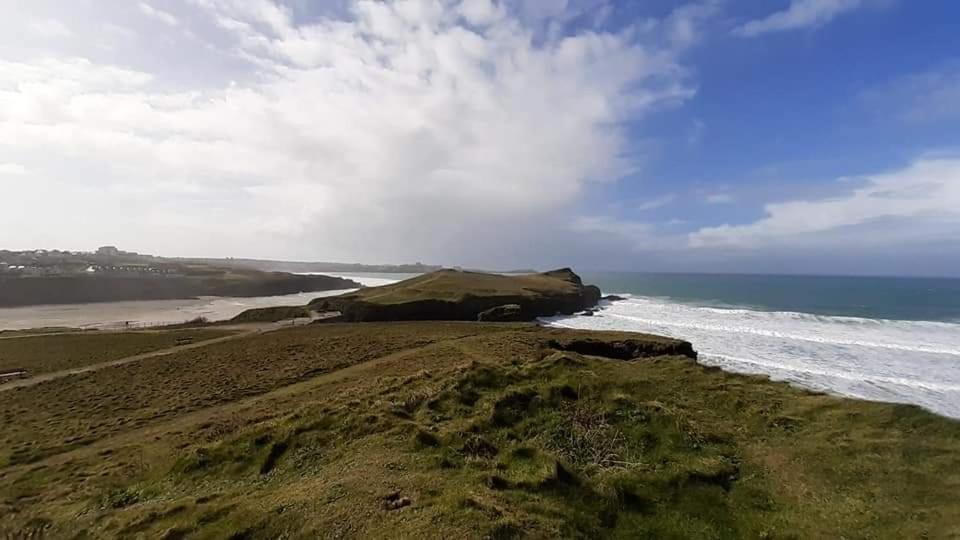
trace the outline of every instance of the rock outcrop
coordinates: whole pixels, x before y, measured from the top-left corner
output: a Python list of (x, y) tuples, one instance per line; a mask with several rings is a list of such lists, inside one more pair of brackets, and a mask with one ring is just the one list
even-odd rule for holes
[(663, 356), (682, 356), (697, 360), (697, 354), (690, 342), (633, 334), (623, 334), (618, 336), (614, 333), (609, 333), (601, 337), (582, 332), (575, 334), (569, 332), (562, 337), (547, 342), (548, 347), (555, 350), (578, 353), (583, 355), (603, 357), (624, 360)]
[(477, 320), (483, 322), (518, 322), (523, 320), (522, 315), (522, 309), (520, 305), (516, 304), (507, 304), (486, 310), (479, 313)]
[(543, 273), (524, 275), (506, 275), (450, 270), (437, 271), (387, 286), (367, 288), (337, 297), (317, 299), (309, 305), (315, 311), (340, 311), (345, 321), (436, 320), (452, 320), (477, 321), (481, 313), (510, 304), (517, 307), (508, 309), (510, 320), (530, 321), (542, 316), (561, 314), (573, 314), (596, 305), (601, 295), (599, 288), (583, 284), (581, 278), (568, 268)]

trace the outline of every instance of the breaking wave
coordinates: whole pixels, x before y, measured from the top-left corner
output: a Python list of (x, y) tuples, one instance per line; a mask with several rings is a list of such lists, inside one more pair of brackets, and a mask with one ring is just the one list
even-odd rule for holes
[(701, 362), (733, 372), (765, 375), (815, 390), (870, 400), (915, 404), (944, 415), (960, 419), (960, 324), (951, 322), (908, 321), (820, 315), (692, 305), (661, 298), (622, 295), (628, 299), (606, 305), (593, 317), (556, 317), (543, 320), (550, 325), (583, 329), (637, 331), (665, 335), (691, 341), (699, 352)]

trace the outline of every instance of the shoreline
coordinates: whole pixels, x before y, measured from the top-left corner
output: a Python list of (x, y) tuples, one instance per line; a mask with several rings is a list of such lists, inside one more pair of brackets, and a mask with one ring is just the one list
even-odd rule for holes
[(912, 404), (948, 418), (960, 418), (960, 324), (857, 319), (786, 313), (719, 309), (634, 296), (625, 301), (604, 305), (593, 317), (565, 317), (546, 320), (548, 324), (566, 328), (647, 332), (691, 341), (701, 354), (700, 362), (733, 373), (764, 376), (809, 390), (838, 396), (879, 402)]
[[(103, 302), (83, 304), (69, 304), (0, 308), (0, 330), (24, 330), (53, 327), (67, 327), (79, 330), (90, 329), (103, 329), (122, 330), (126, 328), (138, 328), (181, 324), (200, 317), (216, 322), (228, 320), (248, 309), (292, 305), (304, 305), (311, 299), (341, 294), (355, 289), (349, 289), (274, 296), (252, 297), (224, 297), (210, 296), (191, 299)], [(130, 321), (130, 327), (124, 324)]]
[[(953, 346), (951, 340), (937, 346), (937, 339), (949, 339), (955, 329), (960, 341), (960, 325), (948, 322), (906, 321), (826, 316), (794, 312), (757, 311), (738, 307), (728, 308), (628, 294), (626, 302), (602, 303), (593, 317), (575, 316), (538, 319), (539, 323), (549, 327), (644, 332), (690, 340), (701, 354), (701, 363), (732, 373), (763, 376), (811, 391), (876, 402), (913, 404), (949, 418), (960, 418), (960, 363), (951, 368), (950, 360), (960, 358), (960, 344)], [(314, 293), (252, 298), (208, 297), (186, 300), (138, 301), (0, 309), (0, 328), (11, 330), (68, 326), (79, 330), (92, 329), (118, 330), (179, 324), (202, 316), (214, 323), (227, 320), (248, 309), (305, 305), (312, 299), (339, 295), (350, 291), (323, 291)], [(646, 312), (640, 320), (620, 312), (633, 301), (645, 302), (644, 309), (688, 310), (687, 316), (751, 317), (732, 326), (728, 321), (699, 323), (682, 319), (671, 321)], [(333, 276), (354, 280), (365, 286), (381, 286), (399, 281), (380, 274), (338, 273)], [(854, 323), (877, 332), (872, 343), (848, 335), (830, 336), (829, 331), (857, 332), (843, 325)], [(778, 317), (798, 327), (791, 334), (774, 325)], [(835, 357), (852, 355), (844, 365)], [(925, 337), (923, 346), (909, 343)], [(885, 324), (894, 335), (883, 335)], [(918, 329), (936, 334), (919, 336)], [(879, 371), (893, 365), (892, 372)]]

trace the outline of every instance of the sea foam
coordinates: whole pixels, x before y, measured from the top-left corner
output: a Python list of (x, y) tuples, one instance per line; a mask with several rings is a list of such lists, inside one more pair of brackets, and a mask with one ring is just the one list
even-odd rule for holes
[(543, 319), (547, 324), (570, 328), (648, 332), (688, 340), (700, 352), (700, 362), (733, 372), (769, 375), (772, 379), (790, 382), (810, 389), (869, 400), (915, 404), (944, 415), (960, 419), (960, 324), (947, 322), (906, 321), (833, 316), (692, 305), (661, 298), (622, 295), (626, 300), (607, 304), (593, 317), (559, 317)]

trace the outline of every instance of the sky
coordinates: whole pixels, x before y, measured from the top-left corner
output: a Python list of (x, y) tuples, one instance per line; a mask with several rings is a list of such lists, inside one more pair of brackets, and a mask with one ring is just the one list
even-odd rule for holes
[(949, 0), (628, 0), (72, 0), (0, 0), (0, 248), (92, 250), (105, 243), (145, 253), (186, 256), (224, 256), (376, 263), (414, 262), (494, 268), (571, 266), (597, 270), (929, 275), (960, 276), (960, 3)]

